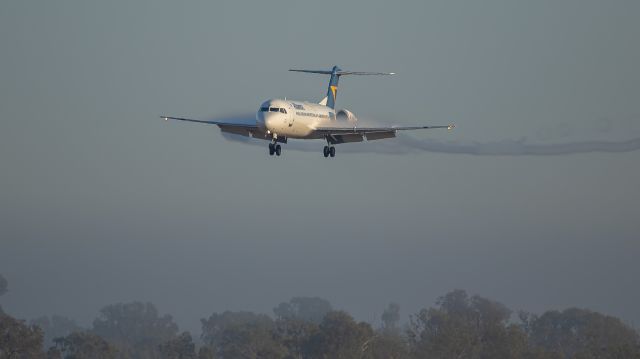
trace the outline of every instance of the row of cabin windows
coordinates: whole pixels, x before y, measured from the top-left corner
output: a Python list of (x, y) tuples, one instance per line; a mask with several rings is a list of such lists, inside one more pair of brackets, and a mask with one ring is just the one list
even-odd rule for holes
[(286, 114), (287, 112), (284, 108), (268, 107), (261, 107), (260, 110), (260, 112), (278, 112)]
[[(270, 107), (261, 107), (260, 110), (260, 112), (278, 112), (286, 114), (287, 113), (286, 109), (282, 108)], [(335, 120), (335, 113), (331, 112), (329, 113), (329, 117), (331, 120)]]

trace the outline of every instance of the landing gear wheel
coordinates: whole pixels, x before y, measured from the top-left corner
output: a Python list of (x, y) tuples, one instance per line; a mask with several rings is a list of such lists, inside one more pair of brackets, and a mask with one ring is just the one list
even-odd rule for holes
[(329, 149), (329, 154), (332, 158), (335, 157), (335, 152), (336, 154), (335, 147), (331, 146)]
[(329, 156), (330, 152), (329, 154), (330, 151), (328, 146), (324, 146), (323, 150), (323, 154), (325, 158)]
[(276, 145), (275, 148), (275, 154), (278, 156), (282, 155), (281, 154), (281, 147), (280, 145)]
[(269, 155), (273, 156), (276, 151), (275, 148), (274, 144), (270, 143), (269, 146)]

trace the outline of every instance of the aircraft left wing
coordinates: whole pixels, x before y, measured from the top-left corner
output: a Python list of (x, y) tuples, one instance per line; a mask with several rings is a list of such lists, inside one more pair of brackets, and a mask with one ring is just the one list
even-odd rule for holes
[(199, 123), (216, 125), (220, 128), (222, 132), (225, 132), (253, 138), (268, 139), (265, 132), (263, 131), (254, 124), (248, 124), (232, 122), (220, 121), (214, 121), (200, 120), (185, 118), (165, 116), (160, 116), (165, 120), (175, 120)]
[(456, 127), (452, 124), (450, 125), (426, 126), (402, 126), (380, 127), (319, 127), (315, 129), (316, 133), (325, 137), (333, 144), (351, 142), (362, 142), (366, 137), (366, 140), (376, 140), (396, 137), (397, 131), (427, 129), (438, 129), (445, 128), (450, 130)]

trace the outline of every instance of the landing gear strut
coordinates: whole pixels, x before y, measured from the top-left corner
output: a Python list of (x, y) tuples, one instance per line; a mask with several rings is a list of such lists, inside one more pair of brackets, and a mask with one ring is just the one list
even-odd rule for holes
[(335, 147), (333, 146), (324, 146), (323, 150), (323, 154), (325, 158), (330, 156), (331, 157), (335, 157), (335, 152), (336, 154)]
[(280, 156), (281, 154), (281, 146), (278, 144), (274, 143), (270, 143), (269, 146), (269, 153), (272, 157), (275, 153), (276, 156)]

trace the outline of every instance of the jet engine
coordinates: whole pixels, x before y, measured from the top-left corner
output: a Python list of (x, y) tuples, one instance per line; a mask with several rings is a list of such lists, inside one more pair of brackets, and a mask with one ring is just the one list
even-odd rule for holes
[(355, 115), (350, 111), (346, 109), (341, 109), (337, 112), (336, 117), (338, 121), (343, 121), (352, 123), (356, 123), (357, 119)]

